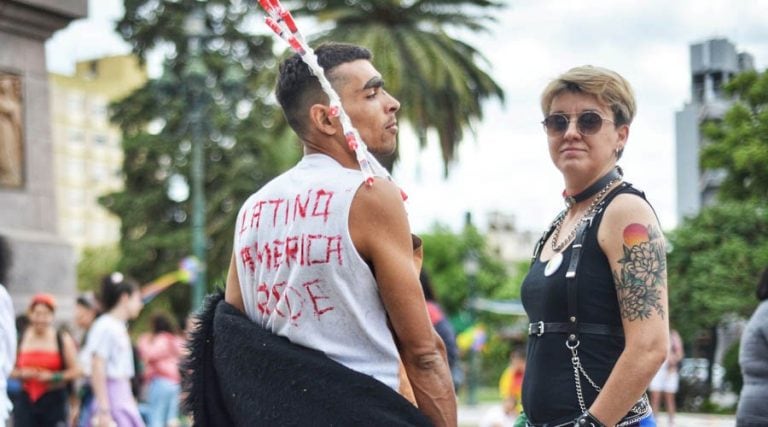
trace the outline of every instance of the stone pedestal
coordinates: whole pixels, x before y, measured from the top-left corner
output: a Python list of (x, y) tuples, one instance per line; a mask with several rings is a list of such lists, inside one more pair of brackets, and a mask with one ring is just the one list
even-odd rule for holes
[[(59, 235), (57, 229), (53, 166), (53, 149), (51, 137), (48, 86), (44, 42), (56, 31), (63, 28), (71, 21), (86, 16), (88, 0), (3, 0), (0, 9), (0, 79), (13, 82), (17, 88), (13, 100), (20, 108), (20, 157), (19, 161), (20, 179), (17, 184), (8, 185), (5, 179), (0, 187), (0, 234), (8, 240), (12, 253), (13, 262), (6, 285), (13, 299), (17, 314), (23, 313), (32, 294), (41, 291), (50, 292), (58, 298), (61, 309), (57, 315), (58, 320), (70, 320), (76, 292), (75, 256), (73, 250)], [(10, 118), (0, 110), (0, 125), (5, 125), (5, 131), (0, 127), (0, 148), (18, 135), (8, 131)], [(0, 91), (0, 96), (8, 100), (8, 95)]]

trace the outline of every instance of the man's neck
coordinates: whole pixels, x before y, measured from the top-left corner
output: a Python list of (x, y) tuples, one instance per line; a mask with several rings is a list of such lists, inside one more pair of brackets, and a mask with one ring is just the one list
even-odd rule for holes
[(304, 138), (302, 141), (304, 148), (304, 155), (315, 154), (323, 154), (332, 158), (346, 168), (359, 170), (360, 166), (356, 159), (355, 154), (343, 145), (332, 139), (328, 139), (318, 143)]

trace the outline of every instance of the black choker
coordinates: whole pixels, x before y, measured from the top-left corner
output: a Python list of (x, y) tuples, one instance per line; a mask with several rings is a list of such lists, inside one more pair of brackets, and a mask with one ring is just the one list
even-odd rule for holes
[(605, 187), (612, 181), (623, 177), (623, 170), (618, 166), (617, 166), (609, 172), (583, 191), (575, 195), (569, 196), (564, 189), (563, 194), (567, 208), (575, 204), (587, 200), (596, 194)]

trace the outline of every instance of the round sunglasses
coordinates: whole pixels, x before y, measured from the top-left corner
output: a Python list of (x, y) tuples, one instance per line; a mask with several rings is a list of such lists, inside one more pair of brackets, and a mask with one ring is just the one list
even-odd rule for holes
[[(596, 112), (588, 111), (580, 114), (576, 120), (576, 126), (577, 130), (581, 135), (586, 136), (593, 135), (601, 130), (603, 122), (615, 123), (611, 120), (605, 119)], [(564, 135), (570, 124), (571, 120), (570, 116), (562, 113), (556, 113), (548, 116), (541, 122), (549, 137), (558, 137)]]

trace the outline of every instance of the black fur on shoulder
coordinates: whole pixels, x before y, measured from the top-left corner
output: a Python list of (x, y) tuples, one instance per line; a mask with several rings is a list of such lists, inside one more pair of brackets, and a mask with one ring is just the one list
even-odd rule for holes
[(214, 321), (216, 308), (219, 302), (224, 301), (224, 294), (222, 289), (218, 289), (215, 293), (208, 295), (204, 300), (202, 309), (194, 315), (194, 327), (186, 344), (188, 356), (181, 362), (182, 386), (186, 394), (182, 404), (184, 410), (193, 416), (195, 426), (234, 425), (228, 416), (219, 391), (218, 379), (214, 368)]
[(207, 298), (201, 312), (197, 316), (198, 326), (192, 335), (189, 347), (191, 354), (184, 366), (185, 372), (186, 407), (190, 409), (196, 426), (214, 427), (221, 426), (387, 426), (430, 426), (430, 422), (415, 406), (385, 384), (367, 375), (352, 370), (332, 360), (321, 352), (292, 343), (285, 338), (271, 333), (247, 318), (243, 313), (223, 300), (223, 296), (220, 292)]

